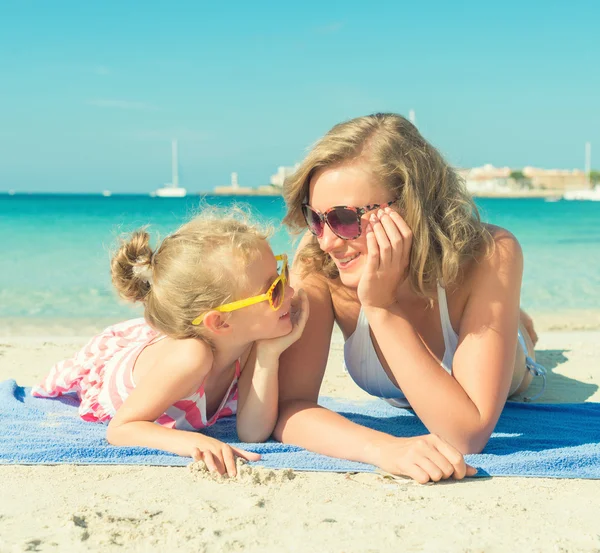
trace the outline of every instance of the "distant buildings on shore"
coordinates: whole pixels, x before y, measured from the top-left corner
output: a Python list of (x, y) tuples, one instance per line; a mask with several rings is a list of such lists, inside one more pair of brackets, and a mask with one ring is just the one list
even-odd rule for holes
[(490, 164), (484, 166), (457, 170), (465, 181), (468, 191), (475, 196), (487, 195), (500, 196), (543, 196), (562, 195), (565, 191), (578, 190), (590, 188), (589, 176), (584, 171), (577, 169), (572, 170), (546, 169), (531, 167), (525, 167), (521, 170), (517, 170), (506, 167), (496, 167)]
[(279, 166), (276, 174), (271, 176), (269, 184), (260, 186), (256, 188), (239, 186), (238, 175), (236, 172), (231, 173), (231, 181), (230, 185), (222, 186), (218, 186), (214, 188), (213, 193), (217, 195), (282, 195), (283, 184), (286, 178), (295, 172), (299, 165), (289, 167), (285, 166)]
[[(490, 164), (479, 167), (457, 169), (458, 174), (463, 178), (470, 193), (475, 196), (559, 196), (568, 191), (590, 189), (589, 175), (580, 169), (569, 170), (528, 167), (518, 170), (507, 167), (496, 167)], [(215, 187), (213, 193), (217, 195), (281, 195), (285, 179), (296, 171), (299, 164), (293, 166), (279, 166), (276, 174), (270, 176), (270, 183), (256, 188), (240, 186), (236, 172), (231, 173), (231, 181), (229, 185)]]

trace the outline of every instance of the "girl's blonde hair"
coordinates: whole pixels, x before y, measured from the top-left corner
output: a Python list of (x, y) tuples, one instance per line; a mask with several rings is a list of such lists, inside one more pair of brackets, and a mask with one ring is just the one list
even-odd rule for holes
[[(288, 210), (283, 222), (295, 233), (306, 231), (306, 225), (302, 212), (302, 205), (308, 198), (310, 180), (319, 170), (359, 161), (367, 163), (374, 176), (390, 190), (397, 201), (400, 212), (413, 232), (409, 277), (413, 290), (422, 297), (435, 298), (437, 281), (446, 286), (454, 284), (459, 277), (461, 268), (467, 259), (479, 258), (493, 246), (492, 236), (481, 221), (476, 207), (459, 176), (445, 161), (439, 152), (422, 137), (414, 125), (398, 114), (379, 113), (350, 120), (334, 126), (312, 149), (294, 174), (285, 181), (283, 193)], [(319, 248), (317, 239), (313, 236), (310, 242), (298, 255), (303, 274), (316, 271), (332, 279), (339, 275), (332, 258)]]
[(122, 241), (119, 249), (112, 259), (111, 266), (112, 281), (121, 298), (133, 302), (143, 302), (145, 320), (154, 328), (174, 338), (200, 338), (211, 344), (203, 325), (195, 326), (190, 323), (202, 313), (222, 304), (239, 299), (247, 287), (246, 268), (259, 254), (270, 232), (248, 223), (244, 212), (236, 209), (233, 215), (224, 216), (215, 211), (207, 210), (162, 240), (155, 251), (150, 245), (150, 234), (144, 229), (137, 230), (127, 239)]

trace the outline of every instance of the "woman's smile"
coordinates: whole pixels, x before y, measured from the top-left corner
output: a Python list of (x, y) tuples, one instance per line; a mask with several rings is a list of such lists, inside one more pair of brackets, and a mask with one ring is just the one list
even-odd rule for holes
[(348, 255), (342, 258), (338, 257), (332, 256), (336, 264), (340, 270), (346, 270), (356, 265), (356, 261), (362, 253), (358, 252), (351, 255)]

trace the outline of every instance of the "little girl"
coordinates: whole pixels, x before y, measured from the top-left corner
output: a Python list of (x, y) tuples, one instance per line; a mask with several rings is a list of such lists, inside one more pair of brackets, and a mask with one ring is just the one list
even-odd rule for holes
[(114, 325), (95, 337), (71, 359), (57, 363), (43, 382), (31, 391), (34, 396), (47, 398), (75, 392), (80, 399), (79, 415), (86, 421), (108, 422), (107, 439), (113, 445), (151, 447), (203, 460), (210, 471), (236, 476), (234, 454), (249, 460), (258, 460), (260, 455), (236, 448), (194, 431), (212, 425), (220, 418), (237, 414), (237, 432), (242, 441), (257, 442), (269, 439), (277, 419), (279, 355), (300, 337), (308, 316), (308, 301), (302, 291), (295, 297), (289, 284), (286, 255), (274, 256), (267, 242), (267, 236), (255, 227), (232, 219), (205, 214), (194, 219), (163, 240), (154, 252), (150, 246), (148, 233), (138, 229), (120, 248), (111, 262), (112, 280), (121, 298), (144, 305), (144, 317)]

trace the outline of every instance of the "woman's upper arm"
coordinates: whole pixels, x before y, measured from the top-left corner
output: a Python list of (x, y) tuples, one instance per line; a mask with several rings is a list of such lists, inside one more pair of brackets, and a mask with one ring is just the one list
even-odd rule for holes
[(279, 388), (280, 402), (295, 399), (317, 400), (327, 362), (334, 321), (334, 315), (331, 298), (331, 293), (326, 278), (320, 275), (310, 274), (301, 278), (296, 271), (292, 271), (292, 286), (296, 289), (303, 288), (307, 295), (310, 309), (309, 317), (302, 335), (299, 340), (282, 353), (280, 358), (279, 377)]
[(453, 374), (478, 409), (483, 425), (494, 427), (507, 397), (514, 367), (520, 308), (520, 294), (523, 265), (523, 257), (519, 243), (511, 233), (499, 228), (494, 234), (495, 248), (493, 252), (474, 266), (471, 282), (471, 290), (461, 320), (459, 332), (459, 343), (453, 362)]

